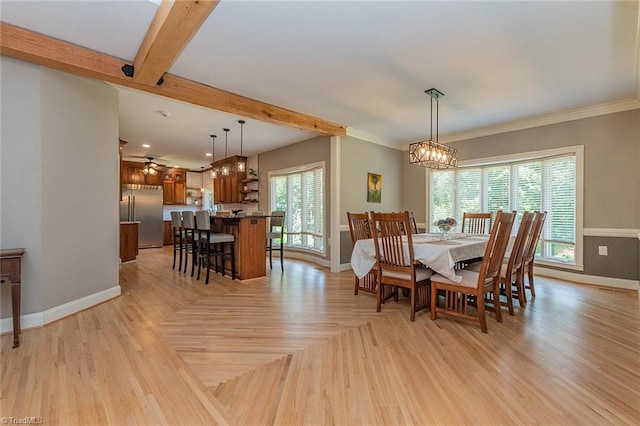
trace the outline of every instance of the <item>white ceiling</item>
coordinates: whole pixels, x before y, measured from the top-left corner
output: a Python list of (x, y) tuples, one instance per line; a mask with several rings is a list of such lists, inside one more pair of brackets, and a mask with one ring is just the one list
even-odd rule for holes
[[(224, 90), (347, 126), (349, 133), (400, 148), (429, 135), (429, 98), (423, 91), (434, 86), (446, 95), (440, 100), (439, 139), (444, 140), (508, 129), (512, 123), (539, 122), (541, 116), (553, 115), (556, 120), (576, 118), (576, 110), (608, 111), (639, 107), (639, 1), (556, 1), (468, 2), (446, 1), (240, 1), (222, 0), (168, 72)], [(203, 153), (212, 151), (210, 133), (218, 134), (216, 157), (224, 155), (224, 127), (230, 127), (228, 155), (239, 153), (239, 117), (120, 87), (120, 137), (128, 141), (125, 154), (158, 157), (167, 164), (198, 169), (211, 161)], [(151, 1), (1, 1), (0, 13), (2, 21), (124, 59), (132, 62), (158, 6)], [(251, 155), (312, 137), (311, 133), (247, 119), (244, 134), (244, 155)], [(170, 117), (162, 117), (157, 111), (170, 111)], [(152, 144), (150, 150), (140, 147), (144, 142)]]

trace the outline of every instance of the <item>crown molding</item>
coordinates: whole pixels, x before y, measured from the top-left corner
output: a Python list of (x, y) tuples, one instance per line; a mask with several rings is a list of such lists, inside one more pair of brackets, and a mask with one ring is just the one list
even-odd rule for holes
[(509, 122), (504, 124), (477, 129), (465, 132), (460, 132), (442, 136), (439, 141), (447, 143), (503, 133), (537, 127), (569, 121), (626, 111), (640, 108), (640, 99), (629, 99), (577, 109), (555, 113), (547, 114), (528, 119)]
[(404, 144), (400, 144), (392, 142), (392, 141), (378, 135), (373, 134), (360, 129), (354, 128), (355, 127), (347, 127), (346, 136), (352, 137), (373, 143), (384, 146), (400, 150), (404, 150)]

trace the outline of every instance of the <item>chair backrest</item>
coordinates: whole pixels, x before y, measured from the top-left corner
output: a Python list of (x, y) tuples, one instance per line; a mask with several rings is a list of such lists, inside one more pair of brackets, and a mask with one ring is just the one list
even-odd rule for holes
[(525, 249), (524, 258), (523, 262), (526, 264), (533, 262), (535, 255), (536, 248), (541, 234), (547, 214), (547, 212), (535, 212), (535, 217), (531, 232), (531, 238), (529, 239), (527, 247)]
[(511, 274), (518, 270), (523, 264), (525, 252), (532, 234), (531, 232), (533, 223), (534, 223), (535, 213), (531, 212), (525, 211), (521, 220), (515, 240), (506, 266), (507, 268), (507, 274)]
[(278, 227), (283, 228), (284, 226), (285, 211), (273, 211), (274, 212), (271, 212), (270, 222), (270, 226), (272, 230), (274, 227)]
[(209, 212), (207, 211), (199, 210), (201, 211), (196, 211), (195, 218), (196, 216), (196, 225), (198, 230), (201, 231), (207, 231), (211, 230), (211, 220)]
[[(406, 229), (410, 229), (410, 220), (408, 211), (400, 213), (381, 213), (371, 212), (372, 229), (378, 229), (378, 232), (373, 232), (374, 243), (379, 270), (404, 273), (411, 273), (414, 260), (414, 256), (412, 240), (412, 234), (403, 232)], [(405, 253), (405, 242), (407, 249)]]
[(509, 240), (511, 230), (516, 216), (516, 212), (504, 213), (500, 209), (496, 214), (495, 223), (493, 223), (479, 273), (478, 282), (479, 289), (492, 280), (498, 283), (503, 260)]
[(492, 229), (492, 213), (475, 213), (463, 212), (462, 228), (462, 232), (480, 234), (484, 234), (488, 231)]
[(418, 234), (419, 232), (416, 221), (413, 211), (410, 211), (409, 214), (410, 221), (412, 233), (414, 234)]
[(356, 241), (363, 239), (368, 239), (372, 238), (371, 231), (371, 226), (369, 216), (367, 212), (361, 213), (353, 213), (347, 212), (351, 239), (353, 245), (355, 245)]
[(170, 214), (171, 215), (172, 227), (175, 229), (180, 229), (182, 226), (182, 222), (181, 213), (178, 211), (171, 211)]
[(182, 214), (183, 221), (183, 225), (184, 229), (196, 229), (194, 215), (193, 211), (183, 211)]

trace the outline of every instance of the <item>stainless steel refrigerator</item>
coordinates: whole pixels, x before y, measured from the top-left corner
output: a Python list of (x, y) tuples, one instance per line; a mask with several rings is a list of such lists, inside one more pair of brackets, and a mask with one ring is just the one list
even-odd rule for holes
[(123, 186), (123, 201), (120, 202), (120, 221), (140, 221), (139, 227), (138, 248), (162, 247), (163, 243), (163, 192), (161, 186), (149, 185), (141, 185), (127, 184)]

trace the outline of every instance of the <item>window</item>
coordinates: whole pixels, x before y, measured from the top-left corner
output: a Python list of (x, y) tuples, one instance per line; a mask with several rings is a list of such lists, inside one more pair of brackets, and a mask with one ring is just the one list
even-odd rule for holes
[(285, 217), (284, 244), (289, 247), (294, 247), (317, 251), (324, 253), (324, 163), (318, 163), (288, 170), (269, 172), (270, 196), (271, 211), (281, 210), (286, 212)]
[(581, 249), (581, 212), (577, 205), (582, 195), (578, 170), (582, 170), (582, 146), (562, 149), (523, 154), (502, 159), (490, 159), (480, 160), (472, 164), (463, 164), (456, 170), (431, 171), (430, 198), (432, 219), (441, 218), (453, 215), (460, 220), (465, 211), (474, 212), (487, 211), (491, 212), (517, 210), (518, 214), (513, 232), (515, 234), (524, 210), (548, 212), (537, 250), (537, 260), (581, 267), (582, 260)]

